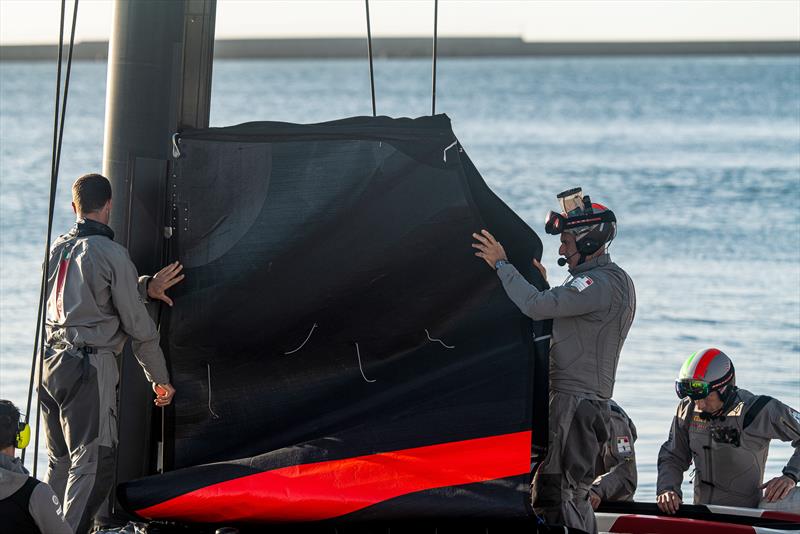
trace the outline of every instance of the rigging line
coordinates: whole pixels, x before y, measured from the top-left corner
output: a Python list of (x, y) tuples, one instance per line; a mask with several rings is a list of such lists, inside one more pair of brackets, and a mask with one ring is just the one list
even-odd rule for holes
[[(166, 442), (165, 434), (166, 430), (166, 407), (161, 405), (160, 414), (160, 445), (157, 452), (157, 472), (163, 474), (165, 471), (164, 461)], [(156, 327), (159, 335), (159, 339), (163, 339), (161, 330), (162, 322), (161, 323), (162, 317), (163, 304), (159, 300), (156, 317)], [(119, 381), (121, 384), (123, 377), (123, 371), (120, 367), (119, 374)], [(118, 463), (119, 449), (116, 447), (115, 456), (115, 462)], [(114, 486), (116, 487), (117, 478), (115, 474)]]
[(373, 69), (373, 58), (372, 43), (370, 19), (369, 8), (369, 0), (365, 0), (367, 29), (368, 45), (369, 66), (371, 90), (372, 110), (373, 117), (376, 117), (376, 106), (375, 87)]
[[(165, 471), (164, 459), (165, 453), (164, 451), (166, 446), (165, 435), (165, 413), (166, 407), (161, 406), (161, 411), (160, 423), (161, 437), (161, 441), (158, 453), (159, 454), (158, 461), (158, 466), (157, 473), (163, 474)], [(115, 459), (118, 460), (118, 457)]]
[(373, 383), (377, 381), (374, 379), (368, 379), (365, 375), (363, 368), (361, 359), (359, 346), (357, 342), (355, 342), (355, 346), (356, 348), (359, 366), (360, 371), (362, 376), (365, 381), (369, 383)]
[(436, 78), (437, 52), (437, 42), (438, 14), (438, 0), (434, 0), (434, 19), (433, 42), (432, 67), (432, 115), (435, 115), (436, 91)]
[[(43, 266), (42, 284), (40, 294), (42, 313), (39, 318), (39, 356), (38, 361), (39, 372), (38, 385), (40, 390), (42, 386), (44, 347), (45, 341), (45, 324), (44, 317), (46, 310), (43, 302), (46, 296), (47, 267), (52, 236), (52, 230), (59, 170), (69, 84), (73, 54), (79, 0), (75, 0), (73, 6), (73, 13), (68, 52), (67, 66), (64, 84), (63, 101), (60, 106), (60, 120), (57, 106), (54, 122), (54, 130), (53, 163), (51, 170), (50, 198), (48, 216), (48, 226)], [(33, 476), (36, 477), (38, 464), (38, 451), (39, 445), (41, 402), (38, 400), (36, 412), (36, 427), (34, 447)], [(63, 22), (66, 0), (62, 0), (62, 20), (59, 39), (59, 59), (57, 88), (60, 89), (61, 65), (63, 58)], [(59, 133), (56, 139), (55, 130)]]
[(208, 409), (214, 419), (218, 419), (221, 417), (212, 409), (212, 401), (211, 378), (211, 370), (210, 365), (211, 364), (207, 363), (208, 390)]
[[(37, 323), (35, 335), (33, 352), (31, 366), (25, 416), (25, 423), (29, 423), (30, 413), (32, 401), (34, 380), (36, 373), (37, 358), (39, 342), (39, 335), (41, 328), (43, 299), (40, 294), (39, 303), (37, 313)], [(21, 460), (24, 466), (26, 454), (26, 447), (21, 452)], [(42, 285), (46, 283), (46, 279), (43, 275)], [(43, 272), (46, 272), (46, 265), (42, 266)]]
[[(47, 269), (49, 254), (49, 243), (45, 252), (45, 260), (42, 265), (42, 274), (40, 286), (37, 320), (27, 400), (25, 422), (29, 424), (33, 392), (33, 387), (37, 364), (37, 357), (39, 346), (39, 336), (42, 329), (44, 295), (47, 281)], [(61, 1), (59, 43), (58, 48), (57, 71), (53, 133), (53, 145), (51, 164), (51, 190), (53, 172), (55, 165), (55, 148), (57, 139), (61, 86), (61, 72), (63, 53), (63, 44), (66, 0)], [(22, 449), (21, 459), (24, 464), (27, 449)], [(37, 416), (37, 429), (38, 427), (38, 414)], [(34, 465), (34, 473), (37, 467)]]
[(443, 346), (448, 349), (453, 349), (456, 347), (449, 345), (445, 344), (441, 339), (436, 338), (432, 338), (428, 330), (429, 329), (425, 329), (426, 334), (429, 341), (433, 342), (437, 342), (441, 344)]
[(305, 340), (304, 340), (300, 346), (293, 350), (286, 352), (284, 352), (284, 355), (290, 355), (300, 350), (307, 343), (316, 327), (317, 327), (317, 323), (314, 323), (312, 327)]
[[(171, 223), (172, 199), (170, 198), (169, 187), (170, 181), (169, 177), (164, 184), (164, 197), (166, 201), (164, 217), (165, 231), (165, 237), (162, 241), (161, 254), (160, 260), (162, 265), (168, 263), (171, 258), (171, 239), (166, 234), (166, 228), (171, 228)], [(157, 463), (160, 468), (159, 473), (164, 473), (166, 470), (165, 462), (166, 436), (166, 427), (167, 423), (166, 414), (166, 407), (161, 407), (160, 422), (160, 428), (161, 444), (158, 451)], [(164, 339), (162, 332), (162, 324), (169, 321), (164, 320), (164, 311), (169, 312), (162, 302), (159, 301), (157, 311), (156, 324), (160, 339)], [(174, 163), (170, 163), (169, 169), (169, 173), (173, 180), (176, 176), (173, 168)], [(123, 370), (120, 368), (120, 382), (123, 378)], [(119, 448), (117, 448), (117, 457), (119, 453)], [(175, 140), (175, 136), (173, 136), (173, 141)]]
[[(63, 100), (61, 107), (61, 112), (59, 132), (55, 165), (55, 171), (56, 185), (59, 172), (65, 119), (71, 74), (71, 70), (73, 55), (77, 17), (78, 5), (79, 0), (74, 1), (73, 15), (70, 39), (70, 45), (68, 51), (67, 67), (65, 77)], [(53, 191), (53, 210), (54, 208), (55, 194)]]

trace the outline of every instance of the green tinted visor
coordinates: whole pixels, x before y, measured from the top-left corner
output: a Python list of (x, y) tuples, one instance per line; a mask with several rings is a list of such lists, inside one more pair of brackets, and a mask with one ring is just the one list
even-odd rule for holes
[(679, 398), (683, 398), (688, 397), (693, 400), (700, 400), (706, 398), (709, 394), (711, 389), (709, 383), (702, 380), (694, 379), (677, 379), (675, 386), (676, 392)]

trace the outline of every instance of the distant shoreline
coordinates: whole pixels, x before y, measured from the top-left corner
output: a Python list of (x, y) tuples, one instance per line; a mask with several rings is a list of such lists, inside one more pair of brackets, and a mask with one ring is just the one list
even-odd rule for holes
[[(702, 41), (680, 42), (526, 42), (518, 38), (492, 38), (451, 37), (438, 39), (439, 57), (539, 57), (562, 56), (648, 56), (671, 55), (800, 55), (800, 41)], [(252, 39), (215, 41), (215, 59), (328, 58), (364, 58), (367, 53), (366, 39), (362, 38), (315, 38), (311, 39)], [(373, 51), (376, 58), (402, 58), (431, 57), (431, 38), (381, 38), (373, 40)], [(0, 61), (53, 61), (57, 56), (57, 45), (0, 45)], [(105, 61), (108, 56), (108, 41), (88, 41), (75, 44), (74, 55), (75, 60)]]

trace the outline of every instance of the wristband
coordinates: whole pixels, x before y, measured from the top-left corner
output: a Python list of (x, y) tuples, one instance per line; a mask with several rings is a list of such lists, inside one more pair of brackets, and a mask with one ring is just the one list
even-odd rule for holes
[(497, 270), (504, 265), (510, 264), (507, 259), (499, 259), (495, 264), (495, 269)]

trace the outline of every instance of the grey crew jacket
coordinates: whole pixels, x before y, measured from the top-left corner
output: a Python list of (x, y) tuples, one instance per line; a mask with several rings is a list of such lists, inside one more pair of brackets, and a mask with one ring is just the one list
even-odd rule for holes
[[(682, 496), (681, 489), (683, 474), (693, 461), (695, 466), (694, 483), (694, 503), (749, 507), (755, 508), (759, 503), (769, 445), (772, 438), (791, 442), (795, 450), (782, 472), (797, 480), (800, 476), (800, 413), (775, 399), (770, 400), (755, 417), (747, 428), (743, 428), (746, 414), (758, 397), (743, 389), (739, 389), (733, 407), (725, 416), (712, 419), (703, 418), (689, 398), (680, 401), (670, 429), (669, 438), (661, 447), (658, 457), (657, 495), (670, 490)], [(719, 439), (725, 433), (727, 438)]]
[(596, 470), (598, 477), (593, 484), (591, 491), (597, 495), (604, 501), (632, 501), (638, 484), (634, 442), (637, 438), (637, 429), (627, 413), (612, 399), (609, 403), (610, 411), (610, 437), (603, 449)]
[(501, 265), (497, 273), (508, 296), (524, 314), (535, 320), (553, 319), (553, 331), (550, 352), (550, 386), (552, 390), (600, 399), (609, 399), (612, 395), (620, 352), (634, 318), (636, 303), (634, 285), (627, 273), (613, 262), (608, 254), (603, 254), (570, 270), (571, 276), (564, 285), (541, 291), (527, 282), (512, 264)]
[[(61, 504), (52, 489), (48, 484), (41, 482), (34, 487), (29, 500), (28, 511), (41, 532), (45, 534), (72, 534), (73, 530), (63, 517)], [(26, 470), (19, 459), (8, 456), (0, 453), (0, 500), (6, 499), (21, 489), (29, 477)], [(0, 518), (0, 531), (2, 531), (2, 518)]]
[[(120, 353), (126, 341), (130, 336), (133, 351), (148, 380), (154, 383), (169, 383), (169, 376), (156, 327), (145, 306), (147, 299), (146, 287), (148, 277), (139, 278), (127, 250), (106, 235), (92, 235), (71, 239), (68, 234), (58, 238), (51, 249), (48, 270), (48, 286), (47, 340), (50, 345), (62, 342), (75, 347), (90, 346), (101, 352)], [(63, 312), (59, 314), (55, 308), (58, 288), (57, 279), (63, 249), (72, 244), (70, 264), (62, 289)]]

